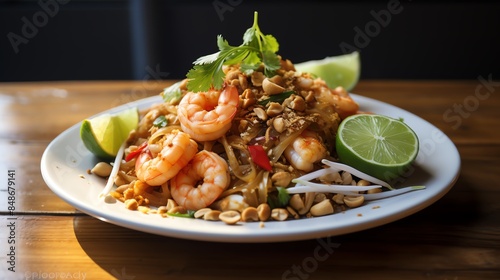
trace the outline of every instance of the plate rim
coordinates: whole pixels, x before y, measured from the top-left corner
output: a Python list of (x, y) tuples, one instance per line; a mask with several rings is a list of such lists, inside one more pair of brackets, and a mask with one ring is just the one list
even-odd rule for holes
[[(317, 227), (312, 230), (300, 229), (288, 234), (281, 230), (268, 232), (265, 227), (258, 230), (253, 230), (259, 227), (259, 223), (246, 223), (242, 226), (251, 230), (233, 233), (229, 230), (222, 233), (215, 231), (200, 232), (199, 230), (190, 230), (183, 228), (165, 228), (142, 223), (129, 221), (123, 217), (107, 213), (102, 209), (91, 209), (92, 204), (87, 204), (80, 200), (76, 200), (68, 194), (66, 188), (61, 188), (50, 174), (49, 156), (55, 145), (79, 129), (81, 122), (75, 124), (62, 132), (51, 141), (42, 154), (40, 165), (42, 176), (48, 187), (59, 197), (72, 206), (84, 213), (100, 220), (119, 226), (148, 233), (165, 236), (192, 240), (218, 242), (241, 242), (245, 243), (278, 242), (294, 241), (341, 235), (360, 231), (384, 225), (414, 214), (428, 207), (440, 199), (454, 186), (460, 174), (461, 164), (460, 155), (457, 148), (450, 138), (432, 124), (427, 121), (408, 111), (388, 103), (377, 100), (372, 98), (351, 93), (352, 97), (361, 104), (366, 103), (389, 108), (396, 111), (402, 112), (431, 127), (442, 133), (448, 143), (457, 160), (453, 175), (448, 178), (446, 185), (441, 187), (437, 193), (421, 202), (405, 209), (401, 212), (395, 212), (374, 220), (366, 220), (353, 224), (348, 224), (338, 227)], [(105, 110), (88, 118), (108, 113), (115, 113), (130, 107), (146, 108), (157, 102), (161, 102), (160, 96), (151, 96)], [(323, 218), (334, 220), (337, 218), (327, 218), (343, 214), (337, 213), (329, 216), (311, 218), (319, 221)], [(279, 223), (293, 224), (305, 219), (298, 220), (288, 220), (284, 222), (272, 222)], [(232, 227), (227, 224), (223, 227)], [(202, 222), (215, 223), (209, 221)]]

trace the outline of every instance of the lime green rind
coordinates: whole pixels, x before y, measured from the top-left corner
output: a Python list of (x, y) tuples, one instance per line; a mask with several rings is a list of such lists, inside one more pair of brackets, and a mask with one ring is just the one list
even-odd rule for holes
[[(355, 115), (344, 120), (339, 127), (336, 144), (337, 153), (341, 162), (352, 166), (363, 172), (385, 181), (389, 181), (406, 173), (418, 154), (418, 139), (416, 135), (410, 127), (398, 120), (383, 116), (373, 115)], [(386, 138), (391, 141), (382, 141), (374, 139), (373, 135), (384, 135), (384, 133), (389, 134)], [(406, 133), (392, 133), (391, 131), (401, 130)], [(356, 118), (356, 122), (350, 122), (352, 118)]]
[(80, 130), (80, 136), (86, 148), (93, 154), (99, 158), (108, 160), (114, 158), (114, 156), (109, 154), (103, 150), (100, 146), (96, 141), (91, 129), (89, 120), (84, 120), (82, 123)]
[(137, 127), (139, 116), (138, 109), (134, 107), (126, 110), (114, 115), (108, 114), (103, 114), (94, 118), (85, 120), (82, 123), (80, 131), (80, 136), (86, 148), (92, 153), (98, 157), (104, 159), (113, 159), (116, 155), (122, 144), (128, 137), (130, 132)]
[(342, 55), (329, 57), (319, 60), (313, 60), (295, 64), (296, 70), (313, 74), (318, 77), (322, 78), (330, 88), (334, 88), (338, 86), (342, 86), (348, 91), (352, 90), (359, 80), (361, 65), (358, 51), (353, 53)]

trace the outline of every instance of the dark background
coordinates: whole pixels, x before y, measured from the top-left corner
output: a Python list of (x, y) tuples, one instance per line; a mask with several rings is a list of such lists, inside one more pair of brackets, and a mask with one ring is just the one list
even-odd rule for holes
[[(217, 51), (216, 36), (221, 33), (232, 45), (241, 45), (243, 32), (253, 24), (253, 11), (259, 11), (259, 25), (264, 33), (274, 35), (280, 44), (280, 54), (295, 63), (345, 53), (340, 44), (348, 44), (361, 50), (362, 79), (476, 79), (478, 75), (500, 77), (500, 4), (491, 2), (464, 1), (452, 3), (436, 1), (320, 1), (261, 1), (239, 0), (191, 1), (139, 1), (135, 0), (81, 1), (44, 0), (40, 1), (0, 1), (0, 81), (155, 79), (182, 79), (197, 57)], [(388, 3), (399, 3), (396, 13), (390, 13), (390, 21), (384, 26), (377, 22), (374, 15), (388, 12)], [(28, 38), (23, 35), (27, 19), (34, 27)], [(11, 40), (14, 35), (24, 38), (23, 43), (18, 43), (17, 54)], [(359, 29), (363, 32), (368, 40), (360, 40)], [(48, 13), (42, 6), (48, 7)]]

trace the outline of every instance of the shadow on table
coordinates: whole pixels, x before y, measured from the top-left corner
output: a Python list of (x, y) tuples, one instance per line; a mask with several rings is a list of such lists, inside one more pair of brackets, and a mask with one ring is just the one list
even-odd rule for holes
[[(170, 277), (177, 279), (203, 278), (214, 279), (281, 279), (284, 273), (291, 270), (292, 265), (302, 263), (305, 258), (314, 258), (314, 251), (320, 244), (317, 239), (298, 242), (251, 244), (206, 242), (186, 240), (159, 236), (132, 230), (113, 225), (88, 216), (75, 217), (74, 224), (74, 232), (83, 250), (95, 263), (117, 279), (166, 279)], [(340, 244), (336, 243), (331, 248), (323, 249), (322, 255), (328, 256), (326, 250), (334, 251)], [(334, 240), (323, 239), (326, 244)]]
[[(401, 267), (410, 264), (406, 261), (418, 256), (419, 262), (413, 262), (415, 267), (407, 268), (404, 273), (421, 273), (422, 267), (431, 267), (436, 266), (431, 257), (422, 252), (422, 248), (432, 248), (428, 252), (438, 251), (446, 254), (464, 246), (482, 246), (481, 238), (470, 239), (468, 229), (473, 224), (484, 222), (481, 218), (481, 210), (477, 205), (477, 196), (472, 185), (463, 178), (459, 178), (456, 185), (444, 197), (424, 210), (395, 222), (367, 230), (340, 236), (294, 242), (272, 243), (220, 243), (185, 240), (154, 235), (116, 226), (88, 216), (79, 216), (74, 218), (74, 233), (83, 250), (94, 262), (116, 279), (162, 279), (173, 278), (192, 279), (196, 278), (213, 279), (300, 279), (337, 276), (353, 279), (369, 278), (369, 272), (375, 270), (386, 275), (401, 276)], [(353, 271), (354, 263), (357, 268)]]

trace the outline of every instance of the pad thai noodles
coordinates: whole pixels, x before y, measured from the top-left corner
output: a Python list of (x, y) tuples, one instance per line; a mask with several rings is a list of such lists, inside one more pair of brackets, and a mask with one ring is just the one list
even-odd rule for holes
[[(215, 81), (205, 90), (192, 90), (189, 85), (194, 79), (189, 77), (164, 90), (161, 94), (163, 102), (154, 105), (141, 113), (139, 125), (130, 135), (126, 143), (123, 158), (119, 159), (119, 172), (112, 179), (117, 187), (111, 192), (112, 196), (123, 202), (128, 209), (168, 216), (186, 216), (227, 222), (279, 220), (326, 215), (362, 205), (366, 196), (356, 194), (369, 194), (381, 192), (380, 185), (373, 186), (375, 182), (362, 179), (354, 174), (326, 164), (336, 162), (335, 149), (335, 138), (339, 124), (345, 117), (358, 113), (359, 107), (343, 87), (329, 88), (325, 81), (308, 73), (296, 71), (293, 62), (276, 55), (277, 63), (273, 69), (260, 62), (250, 69), (246, 60), (234, 58), (243, 53), (239, 52), (222, 63), (220, 81)], [(296, 191), (305, 180), (340, 186), (334, 191)], [(245, 37), (249, 46), (257, 44)], [(344, 190), (341, 186), (351, 186), (355, 188)], [(253, 34), (261, 31), (254, 26)], [(217, 54), (220, 59), (225, 48)], [(264, 35), (257, 38), (270, 39)]]

